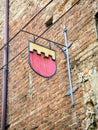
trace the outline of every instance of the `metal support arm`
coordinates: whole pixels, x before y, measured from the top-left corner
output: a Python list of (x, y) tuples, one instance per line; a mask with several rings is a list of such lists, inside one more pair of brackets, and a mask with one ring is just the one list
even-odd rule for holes
[(74, 97), (73, 93), (75, 92), (77, 88), (73, 88), (72, 85), (72, 80), (70, 66), (70, 62), (68, 50), (70, 46), (71, 47), (72, 44), (69, 44), (67, 38), (67, 30), (65, 25), (64, 27), (64, 33), (65, 47), (62, 49), (65, 53), (65, 58), (67, 58), (67, 63), (68, 71), (68, 75), (70, 87), (70, 89), (65, 96), (71, 95), (72, 107), (74, 107)]

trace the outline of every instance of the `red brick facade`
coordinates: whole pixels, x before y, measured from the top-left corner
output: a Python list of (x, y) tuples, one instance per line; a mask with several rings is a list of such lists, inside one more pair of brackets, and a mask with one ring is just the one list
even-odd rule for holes
[[(60, 2), (58, 1), (52, 1), (48, 4), (49, 0), (44, 1), (33, 2), (29, 0), (27, 1), (10, 1), (10, 19), (9, 32), (10, 36), (9, 49), (9, 64), (8, 87), (8, 110), (7, 125), (9, 125), (8, 130), (87, 130), (91, 130), (91, 126), (95, 130), (97, 130), (98, 110), (97, 111), (98, 97), (97, 93), (98, 91), (97, 85), (98, 83), (98, 41), (96, 37), (95, 15), (98, 11), (98, 0), (69, 0), (71, 1), (64, 0)], [(36, 37), (34, 38), (32, 35), (22, 32), (21, 29), (31, 32), (64, 45), (64, 41), (63, 26), (66, 25), (67, 29), (68, 41), (73, 43), (69, 50), (73, 87), (77, 87), (79, 89), (74, 93), (75, 105), (72, 109), (71, 102), (71, 96), (64, 96), (69, 90), (68, 70), (67, 66), (67, 62), (64, 55), (58, 47), (51, 43), (51, 48), (56, 50), (57, 72), (53, 77), (49, 78), (44, 78), (36, 74), (30, 67), (28, 63), (28, 40), (32, 40), (32, 42), (35, 38), (37, 42), (43, 45), (48, 47), (50, 46), (49, 42)], [(1, 69), (3, 65), (3, 48), (0, 51), (0, 67)], [(1, 91), (3, 85), (2, 80), (3, 71), (4, 70), (0, 69), (0, 91)], [(46, 23), (52, 16), (53, 18), (52, 24), (50, 27), (46, 27)], [(1, 43), (3, 42), (3, 36), (1, 39)], [(93, 119), (91, 123), (91, 115)], [(1, 48), (3, 44), (0, 43)], [(31, 20), (28, 24), (28, 22), (31, 18)], [(42, 10), (40, 9), (45, 8)], [(90, 110), (87, 109), (90, 108)]]

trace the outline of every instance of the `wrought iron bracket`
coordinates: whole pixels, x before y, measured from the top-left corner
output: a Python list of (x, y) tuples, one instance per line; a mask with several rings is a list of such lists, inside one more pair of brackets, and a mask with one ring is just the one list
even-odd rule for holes
[(68, 43), (68, 45), (62, 48), (62, 51), (67, 51), (65, 50), (71, 47), (73, 43)]
[(39, 38), (43, 39), (49, 42), (50, 43), (52, 43), (56, 45), (61, 51), (62, 52), (64, 53), (64, 56), (67, 60), (68, 74), (69, 81), (70, 89), (65, 95), (66, 96), (71, 95), (72, 107), (74, 107), (74, 94), (73, 93), (79, 88), (73, 88), (72, 83), (71, 71), (70, 66), (70, 61), (68, 49), (71, 47), (73, 43), (69, 43), (67, 40), (67, 29), (65, 25), (63, 29), (64, 35), (65, 45), (63, 45), (61, 44), (46, 38), (42, 37), (41, 35), (39, 36), (37, 35), (24, 30), (19, 30), (30, 35), (34, 35), (32, 36), (37, 37), (35, 40)]
[(67, 59), (66, 49), (70, 48), (71, 47), (73, 43), (68, 43), (68, 45), (62, 48), (62, 52), (64, 53), (64, 57)]
[(63, 29), (64, 33), (65, 47), (62, 48), (62, 50), (64, 53), (64, 55), (67, 60), (68, 74), (69, 81), (70, 89), (65, 95), (66, 96), (67, 96), (71, 95), (72, 107), (74, 107), (74, 103), (75, 105), (74, 100), (74, 94), (73, 93), (79, 88), (73, 88), (72, 83), (71, 71), (70, 66), (70, 61), (68, 49), (71, 47), (73, 43), (69, 43), (67, 40), (67, 29), (65, 25), (64, 27), (64, 31)]

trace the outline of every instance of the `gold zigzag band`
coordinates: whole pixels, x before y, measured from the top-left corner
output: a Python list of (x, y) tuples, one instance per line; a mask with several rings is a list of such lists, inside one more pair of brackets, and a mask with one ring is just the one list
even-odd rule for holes
[(29, 47), (30, 51), (32, 51), (36, 50), (38, 54), (44, 53), (46, 58), (47, 57), (50, 56), (48, 55), (52, 56), (52, 59), (55, 60), (55, 51), (49, 49), (45, 47), (39, 45), (32, 42), (29, 42)]

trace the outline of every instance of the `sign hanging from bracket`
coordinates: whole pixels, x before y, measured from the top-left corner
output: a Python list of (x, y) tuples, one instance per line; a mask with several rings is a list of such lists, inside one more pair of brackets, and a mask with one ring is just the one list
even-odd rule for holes
[(32, 69), (38, 74), (44, 77), (47, 77), (48, 78), (52, 76), (56, 73), (56, 67), (57, 69), (56, 64), (56, 55), (54, 50), (47, 48), (31, 41), (29, 41), (29, 63)]
[[(56, 55), (54, 50), (50, 49), (35, 43), (31, 41), (29, 41), (29, 63), (32, 69), (38, 74), (44, 77), (48, 77), (46, 78), (53, 76), (56, 72), (57, 68), (56, 59)], [(79, 88), (74, 87), (73, 89), (72, 82), (71, 72), (70, 65), (70, 61), (68, 49), (70, 48), (72, 44), (69, 44), (67, 40), (67, 30), (65, 25), (64, 27), (64, 35), (65, 45), (63, 45), (54, 41), (47, 39), (32, 33), (28, 32), (24, 30), (21, 30), (21, 31), (37, 37), (38, 38), (44, 39), (45, 40), (51, 43), (53, 43), (60, 49), (61, 49), (64, 54), (64, 56), (67, 60), (68, 73), (69, 83), (70, 89), (65, 95), (65, 96), (69, 96), (70, 94), (71, 98), (72, 106), (73, 108), (75, 104), (74, 101), (74, 95), (73, 93)]]

